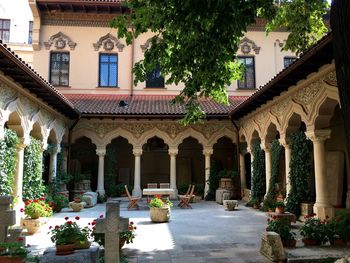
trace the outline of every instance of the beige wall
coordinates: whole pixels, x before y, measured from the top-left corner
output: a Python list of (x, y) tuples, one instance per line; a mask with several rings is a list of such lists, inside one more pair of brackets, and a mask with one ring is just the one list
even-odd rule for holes
[[(101, 37), (109, 33), (115, 36), (117, 32), (108, 28), (94, 27), (60, 26), (42, 25), (40, 33), (40, 50), (34, 50), (34, 67), (44, 78), (49, 79), (49, 62), (50, 52), (57, 50), (53, 44), (48, 51), (45, 47), (43, 43), (49, 40), (50, 37), (60, 32), (68, 36), (72, 41), (78, 43), (73, 51), (67, 46), (64, 50), (70, 52), (70, 67), (69, 88), (59, 88), (64, 93), (105, 93), (130, 94), (132, 84), (131, 75), (132, 48), (134, 51), (134, 63), (143, 58), (144, 54), (141, 47), (152, 35), (152, 33), (147, 33), (142, 35), (136, 39), (133, 46), (126, 46), (125, 40), (119, 40), (125, 46), (121, 52), (116, 48), (110, 52), (118, 54), (118, 82), (119, 88), (98, 88), (98, 61), (100, 52), (109, 53), (104, 51), (103, 46), (96, 52), (93, 46)], [(273, 77), (278, 72), (283, 68), (283, 57), (293, 55), (289, 52), (281, 52), (278, 43), (284, 41), (287, 37), (287, 32), (273, 32), (266, 37), (265, 32), (248, 32), (246, 36), (256, 44), (261, 49), (258, 55), (252, 49), (249, 55), (255, 56), (256, 71), (256, 87), (263, 85)], [(145, 89), (145, 83), (139, 83), (133, 90), (133, 94), (160, 94), (169, 95), (178, 94), (183, 89), (183, 85), (167, 85), (165, 89)], [(242, 90), (237, 90), (236, 80), (228, 89), (230, 95), (249, 95), (252, 91)]]

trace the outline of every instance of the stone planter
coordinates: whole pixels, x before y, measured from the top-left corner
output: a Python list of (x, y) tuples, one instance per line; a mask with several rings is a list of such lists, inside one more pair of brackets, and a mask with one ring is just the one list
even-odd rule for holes
[(219, 189), (232, 189), (233, 187), (233, 182), (231, 178), (221, 178), (219, 184)]
[(78, 203), (73, 201), (74, 202), (70, 202), (69, 204), (69, 207), (75, 212), (79, 212), (84, 208), (85, 204), (85, 202), (82, 202)]
[(157, 208), (155, 207), (150, 207), (150, 217), (152, 222), (160, 223), (163, 222), (168, 222), (170, 219), (170, 207)]
[(346, 246), (347, 244), (347, 242), (340, 238), (336, 238), (331, 244), (331, 245), (336, 246)]
[(302, 240), (305, 246), (317, 246), (321, 244), (319, 241), (312, 239), (304, 239)]
[(313, 213), (313, 209), (314, 203), (301, 203), (300, 206), (301, 210), (301, 214), (299, 219), (302, 221), (305, 221), (304, 217), (307, 215), (311, 215)]
[(238, 207), (238, 202), (235, 200), (223, 200), (223, 205), (225, 209), (225, 210), (232, 211), (237, 207)]
[(35, 219), (25, 218), (21, 220), (21, 226), (26, 229), (27, 229), (27, 233), (30, 235), (34, 234), (38, 232), (42, 223), (41, 223), (40, 219)]

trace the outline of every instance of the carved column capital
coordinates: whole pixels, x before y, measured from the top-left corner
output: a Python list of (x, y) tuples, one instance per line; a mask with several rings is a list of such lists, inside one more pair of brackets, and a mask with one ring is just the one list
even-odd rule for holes
[(133, 149), (133, 153), (135, 157), (137, 156), (141, 156), (143, 152), (142, 147), (134, 147)]
[(17, 150), (24, 150), (24, 149), (28, 144), (29, 146), (30, 140), (29, 136), (27, 137), (20, 137), (19, 139), (19, 143), (17, 145)]
[(203, 150), (203, 155), (207, 156), (211, 156), (213, 153), (213, 148), (209, 147), (205, 147)]
[(178, 154), (178, 150), (177, 147), (169, 147), (168, 154), (171, 156), (176, 156)]
[(326, 130), (318, 130), (306, 131), (305, 134), (307, 138), (314, 142), (322, 142), (330, 138), (331, 132), (332, 131), (328, 129)]
[(106, 147), (104, 146), (97, 146), (96, 150), (96, 154), (101, 157), (105, 156), (106, 152)]
[(271, 143), (264, 140), (261, 142), (260, 148), (261, 146), (261, 149), (265, 151), (266, 152), (270, 152), (271, 150)]
[(288, 138), (286, 134), (281, 134), (280, 137), (279, 141), (281, 145), (285, 148), (290, 148), (290, 140), (289, 136)]

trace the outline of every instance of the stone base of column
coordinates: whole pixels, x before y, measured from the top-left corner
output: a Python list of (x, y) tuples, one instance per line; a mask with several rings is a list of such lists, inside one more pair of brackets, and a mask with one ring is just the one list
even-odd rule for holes
[(104, 196), (105, 194), (105, 190), (103, 189), (97, 189), (96, 191), (99, 195), (100, 196)]
[(178, 189), (175, 188), (174, 190), (174, 194), (172, 195), (170, 195), (170, 199), (177, 200), (178, 196)]
[(21, 209), (24, 209), (25, 205), (23, 201), (21, 200), (14, 204), (14, 208), (13, 208), (16, 212), (15, 216), (16, 220), (15, 226), (20, 226), (21, 222), (21, 218), (23, 217), (23, 218), (25, 217), (24, 212), (21, 212)]
[(141, 189), (138, 189), (134, 188), (132, 192), (132, 195), (135, 196), (142, 196), (142, 192)]
[(313, 208), (314, 213), (318, 216), (317, 217), (321, 219), (322, 220), (326, 219), (326, 217), (327, 217), (331, 218), (335, 216), (335, 208), (328, 204), (321, 204), (315, 203), (314, 207)]

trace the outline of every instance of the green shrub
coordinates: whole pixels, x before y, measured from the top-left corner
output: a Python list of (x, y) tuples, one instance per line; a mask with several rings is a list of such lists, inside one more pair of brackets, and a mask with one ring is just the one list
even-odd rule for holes
[(280, 159), (282, 151), (282, 147), (277, 139), (276, 139), (272, 141), (271, 146), (271, 174), (269, 183), (269, 187), (267, 195), (268, 196), (272, 198), (276, 198), (277, 194), (276, 189), (276, 184), (278, 183), (278, 179), (280, 167)]
[(218, 173), (218, 165), (216, 161), (214, 159), (211, 163), (210, 169), (209, 182), (209, 189), (207, 194), (205, 197), (206, 200), (215, 200), (215, 197), (216, 191), (219, 186), (219, 181), (220, 179)]
[[(115, 184), (106, 186), (106, 195), (109, 197), (118, 197), (122, 196), (125, 191), (125, 187), (124, 189), (125, 184), (121, 184), (123, 183), (119, 184)], [(130, 193), (131, 191), (131, 190), (128, 185), (128, 189)]]
[(11, 130), (5, 128), (5, 136), (3, 140), (0, 140), (0, 195), (8, 195), (12, 194), (13, 190), (17, 159), (17, 152), (16, 148), (19, 141), (17, 136), (15, 132)]
[(265, 194), (266, 188), (265, 167), (265, 158), (264, 153), (261, 148), (260, 146), (260, 142), (255, 142), (252, 146), (252, 153), (253, 157), (252, 168), (253, 168), (252, 175), (252, 184), (251, 195), (251, 199), (257, 199), (259, 202), (262, 201)]

